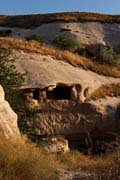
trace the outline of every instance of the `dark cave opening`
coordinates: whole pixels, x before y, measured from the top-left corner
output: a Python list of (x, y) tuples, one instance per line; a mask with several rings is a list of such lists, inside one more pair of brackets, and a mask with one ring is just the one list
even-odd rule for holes
[(36, 88), (33, 92), (33, 99), (38, 100), (39, 100), (40, 94), (40, 92), (38, 88)]
[(64, 100), (70, 100), (71, 98), (71, 88), (68, 86), (57, 86), (57, 87), (52, 90), (54, 91), (48, 91), (46, 92), (47, 98), (48, 99)]

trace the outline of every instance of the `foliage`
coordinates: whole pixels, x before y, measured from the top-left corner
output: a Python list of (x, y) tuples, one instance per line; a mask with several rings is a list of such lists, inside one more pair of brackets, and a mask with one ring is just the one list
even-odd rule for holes
[(78, 48), (76, 52), (80, 55), (84, 56), (85, 57), (91, 58), (93, 61), (93, 62), (95, 61), (99, 63), (100, 64), (107, 65), (105, 64), (116, 65), (120, 65), (120, 58), (119, 47), (115, 48), (114, 46), (114, 50), (111, 44), (104, 45), (98, 44), (88, 44), (90, 45), (85, 45), (82, 47)]
[(0, 83), (3, 87), (5, 92), (6, 98), (14, 110), (18, 113), (20, 113), (21, 105), (20, 99), (19, 96), (20, 95), (17, 89), (21, 86), (24, 81), (24, 76), (17, 71), (15, 66), (14, 63), (16, 61), (9, 57), (12, 53), (12, 51), (3, 49), (0, 49)]
[(42, 37), (38, 36), (40, 35), (34, 34), (25, 38), (27, 39), (25, 40), (29, 41), (34, 40), (39, 42), (40, 43), (44, 42), (43, 41)]
[(65, 34), (61, 34), (57, 36), (53, 41), (54, 44), (58, 47), (64, 50), (75, 50), (78, 46), (78, 42), (77, 41), (73, 39), (73, 37), (68, 36)]
[(109, 44), (108, 44), (105, 46), (101, 45), (99, 48), (98, 55), (99, 62), (105, 64), (118, 64), (119, 66), (120, 62), (120, 55), (116, 54), (114, 50), (113, 51), (113, 47)]

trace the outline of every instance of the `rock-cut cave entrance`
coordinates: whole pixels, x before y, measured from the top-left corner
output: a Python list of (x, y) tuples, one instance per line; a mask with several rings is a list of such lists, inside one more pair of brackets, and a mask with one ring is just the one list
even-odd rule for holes
[(39, 100), (40, 95), (40, 91), (37, 87), (33, 92), (33, 99), (38, 100)]
[(71, 87), (67, 86), (57, 86), (57, 87), (52, 90), (53, 91), (48, 91), (46, 92), (47, 98), (48, 99), (64, 100), (70, 100), (71, 98)]

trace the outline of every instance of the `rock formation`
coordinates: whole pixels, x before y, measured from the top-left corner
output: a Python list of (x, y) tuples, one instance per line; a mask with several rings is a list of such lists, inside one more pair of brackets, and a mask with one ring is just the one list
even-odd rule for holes
[[(19, 43), (11, 38), (17, 38), (24, 39), (28, 36), (29, 37), (34, 34), (41, 36), (46, 44), (50, 44), (58, 35), (65, 34), (79, 41), (81, 45), (85, 45), (87, 47), (91, 46), (92, 51), (96, 51), (97, 45), (100, 44), (104, 45), (109, 43), (118, 49), (120, 44), (119, 42), (120, 36), (120, 16), (97, 15), (90, 13), (76, 13), (71, 14), (71, 13), (47, 15), (37, 15), (36, 23), (34, 23), (34, 19), (36, 16), (31, 15), (30, 18), (26, 16), (26, 21), (22, 16), (6, 17), (6, 21), (0, 21), (1, 26), (0, 31), (6, 31), (11, 30), (9, 41), (3, 37), (1, 40), (1, 44), (5, 44), (6, 40), (6, 46), (1, 46), (2, 48), (7, 47), (15, 49), (13, 53), (13, 59), (18, 59), (15, 63), (17, 70), (21, 73), (25, 74), (25, 83), (20, 87), (26, 112), (26, 119), (21, 122), (28, 133), (41, 137), (62, 135), (71, 140), (84, 139), (90, 142), (90, 137), (97, 138), (107, 137), (112, 132), (119, 133), (120, 127), (119, 116), (119, 111), (115, 112), (120, 101), (120, 95), (113, 97), (109, 97), (105, 94), (104, 96), (94, 100), (90, 100), (90, 96), (100, 88), (105, 85), (119, 84), (120, 80), (119, 69), (114, 69), (108, 67), (107, 72), (103, 64), (99, 66), (93, 60), (81, 58), (84, 53), (78, 58), (77, 55), (70, 58), (73, 54), (69, 53), (65, 51), (63, 56), (60, 52), (59, 56), (56, 56), (57, 52), (56, 49), (45, 48), (47, 47), (35, 43), (30, 44), (26, 41), (19, 40)], [(40, 48), (40, 51), (33, 51), (36, 44), (36, 49)], [(19, 25), (19, 18), (23, 19)], [(16, 47), (12, 45), (12, 43), (16, 44)], [(26, 23), (27, 18), (29, 23)], [(91, 54), (94, 56), (95, 52)], [(104, 73), (101, 72), (103, 68)], [(79, 61), (76, 61), (77, 57)], [(89, 64), (89, 67), (85, 64)]]
[(4, 100), (5, 96), (2, 86), (0, 84), (0, 136), (7, 139), (18, 138), (20, 137), (19, 128), (18, 130), (17, 121), (17, 117), (16, 113), (12, 110), (8, 102), (5, 99)]
[(57, 137), (43, 138), (43, 141), (42, 139), (43, 144), (46, 144), (43, 146), (45, 150), (46, 151), (50, 153), (56, 153), (54, 152), (61, 153), (61, 152), (65, 153), (69, 151), (68, 142), (67, 140), (62, 137), (58, 136), (59, 137), (55, 136)]
[(27, 121), (22, 121), (23, 125), (27, 131), (29, 133), (39, 137), (63, 135), (70, 140), (82, 140), (86, 141), (90, 136), (93, 138), (108, 138), (111, 132), (115, 132), (118, 133), (120, 129), (120, 122), (116, 120), (115, 114), (117, 106), (120, 101), (120, 97), (108, 97), (92, 101), (88, 100), (88, 99), (92, 92), (93, 92), (100, 87), (105, 84), (120, 83), (120, 78), (116, 78), (99, 75), (91, 71), (85, 70), (81, 68), (75, 67), (66, 62), (63, 62), (48, 56), (37, 54), (27, 54), (29, 53), (18, 51), (19, 58), (16, 64), (17, 69), (22, 73), (26, 73), (26, 79), (24, 85), (20, 88), (24, 95), (24, 102), (27, 113), (26, 114)]
[[(45, 42), (49, 43), (62, 33), (73, 37), (75, 38), (81, 43), (89, 45), (92, 43), (93, 44), (104, 44), (109, 43), (113, 45), (119, 45), (120, 33), (120, 27), (119, 29), (120, 22), (116, 23), (114, 21), (112, 22), (105, 22), (101, 23), (98, 19), (98, 22), (96, 22), (92, 19), (93, 21), (89, 22), (89, 21), (84, 22), (83, 20), (81, 23), (79, 19), (77, 22), (70, 21), (68, 22), (64, 22), (60, 20), (57, 20), (57, 22), (48, 22), (43, 24), (39, 23), (36, 25), (38, 26), (33, 28), (34, 24), (33, 24), (27, 28), (24, 28), (25, 24), (23, 27), (18, 28), (19, 25), (16, 25), (16, 28), (15, 25), (17, 23), (14, 23), (14, 27), (0, 27), (0, 31), (8, 31), (8, 33), (11, 29), (11, 37), (19, 38), (23, 38), (28, 37), (34, 34), (40, 35)], [(21, 21), (21, 24), (23, 20), (24, 22), (24, 17)], [(28, 18), (28, 23), (29, 21), (29, 16)], [(12, 16), (12, 20), (13, 22), (13, 18)], [(13, 24), (12, 21), (11, 24)]]

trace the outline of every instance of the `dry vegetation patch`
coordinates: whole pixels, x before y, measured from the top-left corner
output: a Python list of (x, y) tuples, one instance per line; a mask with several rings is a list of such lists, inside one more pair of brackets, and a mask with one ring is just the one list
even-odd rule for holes
[(95, 13), (83, 12), (65, 12), (61, 13), (56, 13), (44, 14), (26, 15), (21, 15), (9, 16), (1, 15), (0, 18), (0, 25), (3, 26), (16, 27), (27, 28), (31, 28), (39, 26), (42, 24), (50, 23), (59, 21), (66, 22), (94, 22), (111, 23), (119, 23), (120, 21), (120, 15), (107, 15)]
[(99, 156), (97, 157), (86, 156), (81, 154), (78, 152), (70, 152), (67, 154), (63, 154), (59, 157), (61, 161), (67, 168), (71, 170), (87, 172), (91, 174), (90, 179), (99, 180), (97, 179), (106, 180), (110, 180), (114, 179), (116, 180), (120, 178), (120, 157), (119, 152), (113, 153), (115, 154), (104, 155), (100, 157)]
[[(105, 180), (105, 179), (109, 180), (110, 178), (115, 179), (113, 178), (119, 179), (120, 175), (120, 157), (119, 152), (112, 154), (100, 157), (86, 156), (76, 151), (63, 154), (51, 154), (45, 153), (42, 149), (37, 147), (26, 139), (27, 138), (20, 140), (8, 141), (0, 137), (0, 180), (4, 180), (2, 179), (9, 180), (43, 180), (54, 180), (59, 179), (59, 170), (62, 169), (66, 169), (70, 172), (73, 171), (81, 173), (81, 171), (88, 172), (92, 175), (94, 173), (95, 177), (100, 179), (101, 177)], [(107, 172), (107, 177), (106, 175)]]
[(91, 60), (91, 59), (80, 56), (69, 51), (62, 51), (53, 47), (42, 44), (35, 41), (27, 42), (29, 41), (15, 39), (9, 38), (0, 38), (0, 48), (11, 49), (22, 50), (30, 53), (31, 52), (35, 53), (39, 53), (43, 55), (48, 55), (56, 59), (61, 60), (68, 62), (73, 65), (76, 66), (81, 67), (87, 70), (87, 69), (97, 73), (100, 74), (106, 75), (107, 76), (111, 76), (119, 78), (120, 76), (120, 66), (116, 66), (110, 65), (109, 66), (105, 64), (100, 64)]
[(105, 98), (107, 96), (115, 97), (120, 96), (120, 84), (119, 83), (117, 84), (110, 84), (104, 85), (102, 86), (98, 89), (91, 95), (89, 99), (96, 100), (96, 99)]
[(60, 154), (58, 157), (59, 161), (63, 163), (66, 167), (73, 170), (73, 169), (75, 170), (81, 168), (83, 168), (85, 171), (85, 169), (89, 169), (90, 166), (94, 167), (98, 165), (99, 162), (101, 164), (104, 160), (101, 158), (95, 158), (88, 156), (86, 156), (77, 151), (72, 151), (70, 152), (69, 152), (65, 154)]
[(10, 141), (0, 139), (0, 180), (6, 179), (7, 180), (33, 180), (54, 180), (57, 178), (57, 174), (56, 173), (57, 169), (61, 167), (60, 163), (58, 161), (57, 162), (53, 156), (44, 152), (39, 148), (38, 148), (33, 144), (29, 142), (25, 139), (21, 141), (14, 141), (8, 142)]

